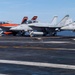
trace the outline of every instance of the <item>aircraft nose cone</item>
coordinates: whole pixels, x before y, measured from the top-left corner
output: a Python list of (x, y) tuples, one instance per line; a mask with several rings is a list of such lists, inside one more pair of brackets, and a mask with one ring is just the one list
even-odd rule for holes
[(12, 27), (14, 28), (10, 28), (10, 30), (16, 30), (16, 27)]
[(66, 27), (61, 27), (62, 30), (68, 28)]

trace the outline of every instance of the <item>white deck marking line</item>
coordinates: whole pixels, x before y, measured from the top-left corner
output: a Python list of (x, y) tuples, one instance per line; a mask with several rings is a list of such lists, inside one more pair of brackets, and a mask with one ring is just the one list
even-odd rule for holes
[(75, 50), (74, 48), (54, 48), (52, 49), (61, 50), (68, 50), (66, 51), (72, 50), (70, 51)]
[(47, 63), (35, 62), (31, 62), (23, 61), (19, 61), (7, 60), (0, 60), (0, 63), (10, 64), (21, 65), (33, 66), (42, 67), (55, 68), (68, 69), (70, 69), (75, 70), (75, 65), (71, 65), (59, 64)]
[(73, 43), (69, 41), (37, 41), (39, 42), (35, 41), (30, 42), (28, 41), (0, 41), (0, 42), (7, 43), (7, 42), (10, 43), (50, 43), (57, 44), (64, 43), (62, 44), (66, 43), (75, 44), (75, 43)]
[(57, 44), (64, 43), (71, 43), (67, 41), (47, 41), (49, 42), (45, 41), (44, 43), (56, 43), (54, 44), (59, 43)]

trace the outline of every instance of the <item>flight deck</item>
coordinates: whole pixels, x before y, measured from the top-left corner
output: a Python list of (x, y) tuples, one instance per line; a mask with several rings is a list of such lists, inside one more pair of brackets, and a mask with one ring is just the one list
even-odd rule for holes
[(1, 36), (0, 39), (0, 75), (74, 75), (75, 73), (75, 37), (72, 37), (68, 36), (69, 37), (64, 36), (46, 37), (25, 37), (15, 36), (17, 37), (11, 36)]

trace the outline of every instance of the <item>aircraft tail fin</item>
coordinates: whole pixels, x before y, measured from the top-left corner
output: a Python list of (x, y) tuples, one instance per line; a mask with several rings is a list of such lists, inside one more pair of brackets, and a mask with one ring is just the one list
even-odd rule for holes
[(27, 22), (28, 18), (29, 17), (25, 16), (22, 21), (21, 24), (23, 24)]
[(56, 25), (59, 27), (65, 26), (67, 22), (68, 18), (69, 20), (69, 15), (67, 15)]
[(66, 22), (65, 25), (69, 25), (67, 24), (73, 23), (73, 20), (69, 18)]
[(57, 20), (58, 16), (54, 16), (50, 24), (51, 25), (56, 25), (57, 24)]
[(36, 20), (38, 16), (32, 16), (34, 17), (30, 20)]

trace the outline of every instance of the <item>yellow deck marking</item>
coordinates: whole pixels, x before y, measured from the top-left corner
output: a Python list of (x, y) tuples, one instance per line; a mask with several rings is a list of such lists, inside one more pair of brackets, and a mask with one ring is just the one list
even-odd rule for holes
[(71, 48), (48, 48), (40, 47), (36, 47), (24, 46), (0, 46), (0, 48), (13, 48), (20, 49), (21, 48), (26, 49), (24, 48), (30, 49), (43, 50), (75, 50), (75, 49)]

